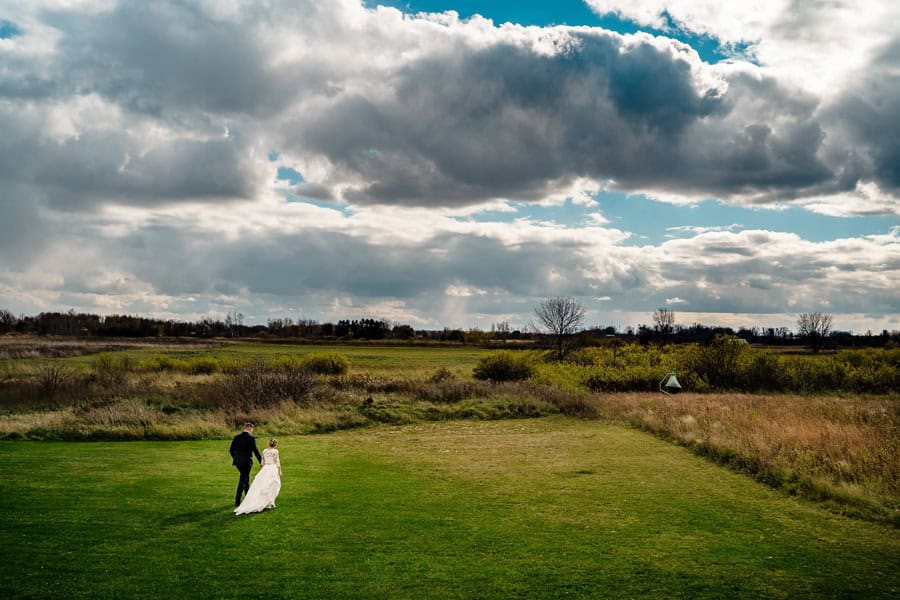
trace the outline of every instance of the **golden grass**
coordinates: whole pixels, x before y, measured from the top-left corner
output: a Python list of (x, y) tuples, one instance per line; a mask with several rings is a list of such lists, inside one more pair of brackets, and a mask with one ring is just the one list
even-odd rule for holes
[(595, 396), (597, 411), (602, 418), (621, 421), (675, 440), (717, 460), (741, 469), (770, 484), (821, 500), (837, 498), (864, 511), (877, 511), (896, 517), (900, 507), (900, 401), (894, 396), (869, 397), (724, 394), (686, 394), (671, 396), (656, 394), (627, 393)]

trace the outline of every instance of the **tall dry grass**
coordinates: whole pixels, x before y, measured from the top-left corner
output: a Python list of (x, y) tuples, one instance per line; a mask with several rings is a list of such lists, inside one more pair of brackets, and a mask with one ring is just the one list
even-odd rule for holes
[(559, 413), (567, 392), (525, 383), (495, 384), (457, 380), (447, 373), (427, 381), (398, 380), (365, 376), (317, 375), (302, 361), (282, 360), (241, 364), (211, 373), (196, 372), (192, 369), (148, 370), (119, 360), (113, 355), (99, 355), (90, 373), (59, 373), (49, 369), (38, 379), (0, 386), (0, 439), (198, 439), (227, 437), (239, 424), (251, 419), (265, 431), (279, 435), (325, 432), (384, 423), (396, 424), (464, 418), (487, 419), (530, 417)]
[(674, 396), (655, 394), (626, 393), (595, 396), (593, 400), (600, 418), (625, 422), (686, 445), (701, 454), (750, 474), (769, 484), (809, 498), (831, 504), (843, 512), (892, 521), (900, 526), (900, 400), (895, 396), (868, 397), (725, 394), (685, 394)]
[(62, 336), (6, 335), (0, 335), (0, 360), (26, 358), (61, 358), (132, 349), (157, 348), (161, 350), (170, 349), (184, 350), (209, 348), (221, 346), (223, 342), (216, 340), (203, 340), (180, 338), (143, 338), (139, 339), (77, 338)]

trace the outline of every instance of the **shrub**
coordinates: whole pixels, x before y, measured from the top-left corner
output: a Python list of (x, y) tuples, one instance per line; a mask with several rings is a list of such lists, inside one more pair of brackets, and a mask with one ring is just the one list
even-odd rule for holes
[(769, 352), (759, 352), (754, 354), (747, 365), (744, 375), (743, 389), (757, 391), (780, 391), (789, 388), (789, 382), (785, 374), (785, 368), (780, 358)]
[(847, 373), (846, 388), (857, 392), (866, 393), (886, 394), (896, 390), (898, 386), (898, 368), (885, 364), (869, 364), (852, 370)]
[(570, 353), (566, 358), (566, 362), (577, 365), (587, 367), (599, 365), (606, 362), (606, 353), (603, 349), (595, 347), (587, 347), (578, 349)]
[(126, 372), (134, 369), (134, 362), (129, 356), (112, 354), (114, 353), (105, 352), (97, 355), (93, 363), (95, 372), (125, 371)]
[(129, 371), (133, 370), (134, 366), (133, 362), (130, 357), (124, 356), (117, 356), (111, 353), (100, 353), (95, 359), (93, 363), (93, 369), (97, 380), (102, 386), (111, 387), (123, 386), (127, 381), (127, 375)]
[(190, 361), (187, 365), (189, 372), (193, 374), (211, 374), (220, 370), (220, 364), (214, 357), (201, 357), (200, 358), (196, 358)]
[(257, 361), (233, 369), (218, 383), (221, 403), (246, 409), (271, 407), (285, 400), (298, 402), (306, 400), (317, 383), (312, 372), (298, 363), (287, 361), (273, 365)]
[(535, 371), (532, 357), (528, 354), (509, 351), (497, 351), (482, 357), (475, 368), (474, 375), (476, 379), (495, 381), (514, 381), (528, 379)]
[(445, 367), (441, 367), (435, 371), (433, 375), (427, 379), (428, 383), (441, 383), (454, 380), (454, 376), (452, 372)]
[(645, 365), (622, 368), (605, 367), (596, 369), (587, 379), (586, 384), (589, 390), (596, 392), (652, 391), (657, 390), (660, 379), (662, 369)]
[(846, 370), (844, 365), (828, 357), (811, 357), (806, 356), (795, 358), (791, 360), (785, 373), (789, 379), (791, 389), (802, 392), (831, 392), (843, 388)]
[(69, 369), (61, 365), (52, 363), (48, 363), (41, 366), (38, 370), (37, 382), (42, 393), (49, 396), (55, 394), (67, 381), (71, 374)]
[(317, 374), (324, 375), (342, 375), (347, 373), (349, 369), (349, 362), (345, 355), (334, 352), (321, 352), (307, 355), (302, 361), (302, 366)]
[(150, 371), (183, 370), (187, 370), (187, 364), (183, 361), (178, 360), (167, 355), (161, 354), (156, 354), (146, 361), (141, 363), (141, 368)]
[(438, 403), (454, 403), (468, 398), (489, 396), (491, 391), (483, 388), (491, 386), (490, 384), (482, 383), (447, 381), (442, 382), (422, 384), (419, 389), (415, 391), (415, 396), (421, 400)]
[(749, 344), (736, 336), (717, 334), (709, 345), (698, 348), (692, 357), (692, 368), (713, 387), (721, 389), (736, 389), (740, 387), (739, 376), (745, 368), (745, 364), (748, 356), (751, 351)]

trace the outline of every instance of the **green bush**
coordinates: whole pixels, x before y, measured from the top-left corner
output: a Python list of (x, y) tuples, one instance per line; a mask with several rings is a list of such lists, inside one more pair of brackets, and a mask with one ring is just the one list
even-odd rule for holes
[(898, 368), (885, 364), (869, 363), (856, 368), (849, 368), (846, 378), (846, 388), (854, 392), (885, 394), (897, 390), (898, 384)]
[(122, 355), (118, 355), (108, 352), (97, 354), (93, 362), (93, 366), (95, 373), (107, 373), (116, 371), (123, 372), (127, 372), (134, 369), (134, 362), (130, 357)]
[(597, 392), (651, 391), (657, 390), (663, 369), (646, 365), (623, 368), (616, 368), (608, 367), (596, 369), (586, 382), (587, 387), (591, 390)]
[(588, 347), (578, 349), (570, 353), (566, 358), (566, 362), (576, 365), (589, 367), (592, 366), (602, 365), (607, 362), (609, 353), (602, 348), (596, 347)]
[(200, 357), (194, 359), (187, 363), (187, 366), (190, 373), (195, 374), (211, 374), (220, 370), (220, 366), (219, 361), (212, 357)]
[(334, 352), (311, 353), (302, 359), (302, 366), (317, 374), (324, 375), (342, 375), (347, 373), (349, 369), (349, 360), (342, 354)]
[(727, 335), (717, 334), (708, 346), (699, 347), (690, 355), (689, 369), (704, 379), (712, 387), (718, 389), (737, 389), (741, 388), (746, 371), (751, 349), (747, 342), (733, 335)]
[(480, 358), (474, 370), (474, 377), (479, 380), (500, 381), (515, 381), (527, 379), (535, 373), (534, 361), (531, 355), (523, 352), (503, 351), (496, 351)]
[(428, 378), (427, 382), (430, 383), (436, 384), (448, 382), (452, 382), (455, 378), (453, 374), (450, 370), (445, 367), (440, 367)]
[(770, 352), (763, 351), (754, 353), (747, 363), (743, 375), (741, 388), (745, 390), (777, 392), (786, 390), (790, 386), (783, 361)]
[(112, 353), (102, 353), (97, 355), (93, 363), (93, 369), (97, 382), (108, 389), (116, 388), (125, 384), (128, 379), (128, 373), (133, 370), (134, 366), (132, 359), (126, 356), (116, 355)]
[(171, 370), (188, 370), (187, 363), (164, 354), (156, 354), (149, 359), (141, 363), (141, 368), (150, 371), (155, 371), (157, 372)]
[(845, 387), (844, 382), (846, 371), (845, 366), (831, 357), (814, 357), (805, 356), (801, 357), (795, 357), (787, 363), (786, 375), (789, 379), (790, 390), (809, 393), (834, 391)]

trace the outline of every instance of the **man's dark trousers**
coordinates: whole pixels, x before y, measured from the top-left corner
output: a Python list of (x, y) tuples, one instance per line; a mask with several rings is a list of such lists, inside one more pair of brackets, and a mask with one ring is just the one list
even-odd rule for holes
[(235, 506), (240, 505), (243, 493), (244, 495), (249, 491), (250, 481), (250, 475), (252, 468), (252, 461), (248, 461), (246, 465), (235, 465), (238, 469), (240, 474), (235, 499)]
[(249, 490), (250, 482), (250, 474), (252, 467), (254, 454), (261, 463), (261, 456), (258, 450), (255, 439), (250, 432), (246, 430), (234, 437), (230, 449), (230, 453), (233, 459), (233, 464), (238, 470), (240, 474), (235, 500), (236, 507), (240, 504), (242, 496)]

